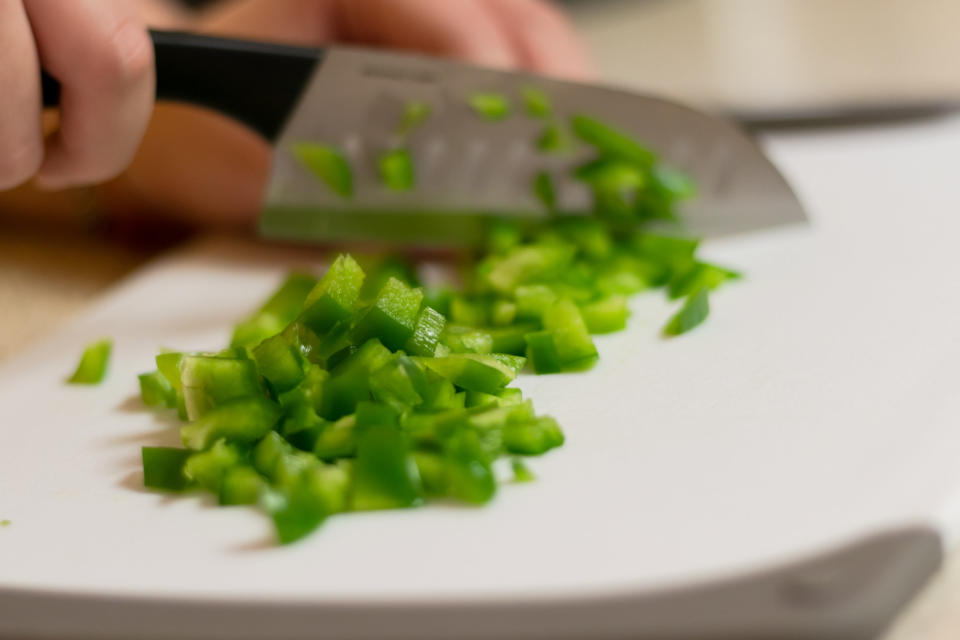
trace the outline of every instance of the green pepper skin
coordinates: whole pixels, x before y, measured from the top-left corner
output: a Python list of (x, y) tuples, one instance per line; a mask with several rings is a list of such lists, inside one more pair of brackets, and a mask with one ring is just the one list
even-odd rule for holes
[(342, 197), (347, 198), (351, 197), (354, 192), (353, 175), (349, 163), (342, 152), (328, 145), (301, 142), (292, 145), (292, 153), (299, 162), (321, 180), (334, 192)]
[(102, 339), (88, 345), (85, 349), (75, 371), (67, 381), (71, 384), (96, 385), (102, 382), (106, 374), (112, 350), (112, 341), (108, 339)]
[(311, 290), (304, 303), (300, 319), (304, 324), (319, 334), (325, 333), (338, 322), (349, 319), (354, 312), (366, 274), (350, 255), (340, 255), (334, 261), (320, 282)]
[(400, 350), (413, 334), (423, 299), (423, 291), (418, 288), (412, 288), (396, 278), (391, 277), (378, 294), (372, 306), (368, 308), (358, 320), (353, 332), (354, 342), (361, 343), (376, 337), (390, 350)]
[(681, 308), (669, 321), (663, 329), (664, 337), (674, 337), (686, 333), (702, 323), (708, 317), (710, 309), (707, 288), (702, 288), (688, 297)]
[(182, 442), (188, 449), (201, 450), (206, 449), (219, 439), (224, 438), (243, 443), (253, 443), (269, 433), (282, 417), (282, 411), (278, 404), (264, 397), (252, 396), (235, 399), (208, 411), (200, 418), (182, 427), (180, 431)]
[(142, 462), (144, 477), (144, 486), (151, 489), (172, 492), (182, 491), (190, 487), (191, 483), (184, 474), (184, 466), (193, 452), (187, 449), (183, 449), (167, 447), (142, 447)]
[(169, 408), (176, 407), (177, 399), (177, 395), (171, 384), (163, 374), (158, 371), (155, 371), (138, 375), (138, 379), (141, 395), (141, 399), (146, 406), (152, 407), (161, 406)]
[(405, 434), (393, 425), (375, 425), (367, 428), (358, 440), (357, 455), (354, 467), (354, 480), (351, 507), (355, 510), (370, 510), (414, 507), (423, 503), (423, 488), (415, 461), (411, 456)]

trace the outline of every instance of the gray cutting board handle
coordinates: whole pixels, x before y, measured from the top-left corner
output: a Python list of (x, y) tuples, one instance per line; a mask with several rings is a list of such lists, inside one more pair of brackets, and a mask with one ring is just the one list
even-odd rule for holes
[(233, 640), (261, 638), (348, 638), (410, 637), (425, 640), (446, 638), (601, 638), (605, 637), (682, 640), (728, 639), (733, 640), (869, 640), (875, 638), (936, 570), (943, 559), (940, 537), (929, 528), (915, 527), (877, 535), (815, 557), (733, 580), (664, 592), (544, 600), (538, 603), (503, 601), (458, 606), (449, 604), (355, 605), (271, 604), (162, 599), (117, 598), (0, 590), (0, 634), (30, 633), (61, 638), (83, 637), (95, 628), (97, 638), (198, 638), (229, 637)]

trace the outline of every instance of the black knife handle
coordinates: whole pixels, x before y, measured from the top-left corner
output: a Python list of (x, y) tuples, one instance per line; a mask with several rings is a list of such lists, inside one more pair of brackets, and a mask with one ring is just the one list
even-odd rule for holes
[[(211, 108), (242, 122), (271, 141), (275, 139), (313, 73), (323, 58), (324, 50), (201, 35), (192, 33), (153, 30), (149, 33), (154, 44), (157, 77), (156, 100), (178, 101)], [(60, 98), (60, 86), (58, 81), (44, 72), (42, 80), (43, 105), (49, 107), (58, 106)]]

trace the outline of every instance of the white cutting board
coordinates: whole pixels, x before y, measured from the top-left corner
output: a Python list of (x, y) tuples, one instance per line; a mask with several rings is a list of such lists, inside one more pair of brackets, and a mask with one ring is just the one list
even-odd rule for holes
[[(744, 575), (830, 549), (861, 537), (917, 524), (938, 530), (947, 544), (956, 540), (960, 491), (960, 259), (955, 252), (960, 232), (960, 118), (894, 128), (771, 138), (766, 145), (808, 206), (813, 225), (709, 243), (706, 256), (744, 271), (747, 278), (716, 293), (709, 322), (687, 336), (665, 342), (657, 336), (671, 309), (659, 294), (636, 297), (628, 331), (597, 339), (601, 363), (590, 373), (521, 378), (519, 384), (541, 412), (556, 416), (568, 434), (565, 446), (532, 463), (538, 482), (505, 486), (491, 505), (482, 508), (440, 507), (336, 517), (306, 541), (286, 548), (272, 547), (268, 519), (250, 508), (217, 509), (201, 497), (168, 497), (143, 491), (139, 463), (140, 446), (178, 443), (173, 419), (139, 410), (135, 374), (151, 369), (157, 348), (214, 349), (226, 343), (231, 325), (267, 295), (290, 265), (320, 267), (322, 255), (223, 239), (206, 241), (158, 261), (130, 278), (47, 342), (0, 368), (0, 518), (13, 522), (0, 530), (0, 632), (106, 635), (122, 631), (122, 602), (165, 602), (197, 612), (208, 606), (378, 607), (401, 620), (402, 604), (426, 612), (416, 627), (382, 627), (384, 636), (415, 628), (425, 637), (445, 628), (429, 624), (430, 607), (483, 605), (520, 607), (542, 602), (599, 602)], [(115, 338), (114, 360), (108, 381), (97, 389), (63, 385), (85, 342), (104, 336)], [(89, 619), (69, 603), (74, 594), (116, 603), (116, 617)], [(288, 626), (271, 627), (271, 634), (333, 633), (306, 618), (292, 618)], [(225, 616), (216, 631), (242, 638), (252, 630)], [(213, 633), (192, 625), (184, 612), (182, 634)], [(521, 635), (546, 628), (537, 625), (497, 630)], [(176, 632), (170, 620), (154, 629), (159, 634)]]

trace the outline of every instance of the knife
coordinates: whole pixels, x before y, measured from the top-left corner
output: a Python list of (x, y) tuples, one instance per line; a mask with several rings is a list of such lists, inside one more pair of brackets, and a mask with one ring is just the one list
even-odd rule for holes
[[(269, 237), (308, 242), (356, 239), (383, 239), (421, 244), (461, 244), (479, 241), (486, 216), (544, 216), (530, 185), (541, 170), (561, 177), (589, 157), (587, 148), (564, 154), (542, 154), (533, 145), (544, 126), (542, 120), (526, 117), (519, 106), (522, 93), (533, 88), (549, 96), (558, 123), (576, 114), (588, 115), (623, 130), (656, 151), (667, 164), (689, 174), (698, 186), (698, 197), (685, 206), (677, 233), (717, 236), (806, 221), (803, 208), (790, 186), (750, 137), (730, 122), (665, 99), (597, 86), (560, 81), (531, 74), (487, 69), (423, 56), (345, 47), (316, 49), (168, 31), (151, 31), (157, 70), (156, 99), (184, 102), (214, 109), (250, 127), (275, 145), (272, 172), (260, 220), (260, 233)], [(384, 186), (377, 171), (377, 158), (402, 142), (396, 129), (407, 105), (413, 102), (429, 105), (428, 122), (402, 138), (414, 162), (416, 185), (401, 193)], [(293, 157), (293, 144), (314, 141), (342, 150), (352, 169), (354, 192), (348, 199), (329, 189)], [(512, 116), (496, 123), (478, 117), (468, 103), (476, 93), (499, 93), (513, 102)], [(574, 180), (562, 180), (556, 185), (558, 210), (574, 212), (589, 210), (589, 193)], [(59, 84), (44, 73), (43, 105), (58, 105)]]

